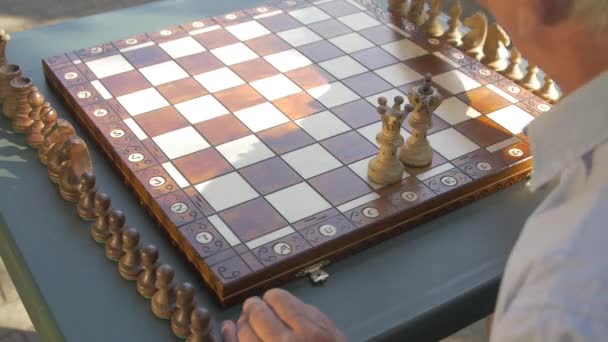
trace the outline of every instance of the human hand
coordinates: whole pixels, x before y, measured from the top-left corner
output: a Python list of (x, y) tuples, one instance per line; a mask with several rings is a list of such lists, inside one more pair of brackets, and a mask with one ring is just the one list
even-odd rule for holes
[(230, 320), (222, 323), (222, 334), (225, 342), (314, 342), (346, 342), (346, 338), (326, 315), (316, 308), (303, 302), (288, 292), (280, 289), (273, 289), (265, 293), (263, 298), (255, 297), (249, 298), (244, 302), (241, 316), (236, 324)]

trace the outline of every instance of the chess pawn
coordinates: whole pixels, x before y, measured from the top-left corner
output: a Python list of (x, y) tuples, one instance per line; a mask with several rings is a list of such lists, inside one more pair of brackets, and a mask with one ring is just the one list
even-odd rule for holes
[(67, 155), (67, 159), (63, 162), (61, 166), (59, 188), (60, 195), (65, 201), (78, 202), (80, 197), (80, 193), (79, 189), (81, 176), (86, 172), (92, 172), (92, 161), (86, 143), (80, 138), (74, 135), (69, 138), (69, 141)]
[(186, 342), (214, 342), (215, 340), (212, 334), (212, 322), (210, 313), (205, 309), (201, 307), (196, 307), (191, 314), (191, 318), (190, 335), (186, 338)]
[(409, 101), (414, 107), (413, 113), (411, 114), (408, 122), (411, 128), (411, 134), (400, 151), (400, 160), (406, 165), (412, 167), (423, 167), (432, 163), (433, 155), (433, 151), (427, 137), (427, 132), (432, 126), (432, 114), (439, 106), (443, 100), (437, 91), (431, 84), (431, 78), (428, 74), (425, 80), (425, 84), (419, 87), (415, 87), (408, 95)]
[(170, 319), (176, 308), (176, 294), (174, 280), (174, 271), (172, 267), (166, 264), (163, 264), (156, 269), (156, 286), (157, 290), (152, 297), (151, 304), (151, 309), (155, 316), (162, 319)]
[(494, 23), (489, 28), (483, 52), (484, 56), (481, 61), (489, 67), (497, 71), (501, 71), (507, 68), (509, 63), (508, 60), (509, 52), (507, 48), (511, 43), (510, 37), (502, 27), (496, 23)]
[(441, 37), (445, 32), (443, 27), (439, 19), (441, 12), (441, 5), (440, 0), (431, 0), (430, 7), (428, 14), (428, 19), (423, 25), (423, 30), (429, 35), (433, 37)]
[(136, 280), (139, 274), (143, 269), (141, 264), (140, 249), (141, 251), (140, 234), (135, 228), (130, 227), (123, 231), (122, 238), (122, 246), (124, 254), (119, 260), (119, 272), (124, 279), (131, 280)]
[(376, 139), (380, 147), (378, 155), (369, 161), (368, 170), (368, 178), (373, 182), (379, 184), (392, 184), (401, 181), (404, 171), (404, 167), (397, 157), (397, 149), (405, 142), (401, 133), (401, 126), (406, 116), (411, 110), (411, 106), (407, 106), (403, 112), (400, 108), (404, 101), (403, 97), (397, 96), (394, 100), (395, 102), (393, 108), (388, 108), (386, 97), (380, 97), (378, 100), (379, 105), (378, 112), (382, 117), (383, 127), (381, 132), (377, 135)]
[(105, 249), (105, 253), (107, 258), (114, 261), (118, 261), (125, 253), (122, 247), (122, 238), (123, 232), (127, 229), (126, 222), (126, 217), (123, 211), (116, 209), (111, 209), (108, 216), (108, 227), (109, 237), (106, 241)]
[[(61, 119), (57, 119), (57, 123), (54, 129), (50, 133), (45, 136), (45, 139), (42, 145), (38, 150), (38, 157), (40, 161), (44, 166), (49, 164), (50, 155), (55, 155), (63, 144), (64, 142), (68, 140), (71, 135), (75, 134), (74, 129), (70, 123), (65, 120)], [(51, 172), (49, 169), (49, 175)]]
[(171, 329), (176, 336), (180, 338), (184, 338), (190, 333), (190, 327), (191, 315), (196, 306), (194, 299), (194, 287), (189, 283), (185, 282), (180, 284), (176, 288), (176, 308), (171, 317)]
[(472, 16), (465, 19), (464, 24), (471, 29), (462, 39), (462, 45), (460, 48), (468, 55), (479, 61), (484, 57), (483, 51), (488, 31), (488, 23), (487, 16), (480, 11)]
[(545, 73), (544, 80), (544, 85), (538, 90), (534, 93), (538, 96), (549, 103), (553, 104), (557, 102), (560, 98), (560, 94), (555, 83), (553, 79), (549, 78)]
[(462, 9), (462, 5), (460, 0), (455, 0), (452, 4), (449, 11), (450, 15), (450, 19), (448, 21), (448, 30), (446, 34), (446, 39), (448, 43), (456, 47), (462, 46), (462, 34), (460, 30), (462, 25), (461, 18), (463, 10)]
[(97, 190), (96, 183), (96, 179), (95, 175), (91, 172), (86, 172), (81, 175), (79, 187), (79, 194), (80, 192), (79, 200), (77, 208), (77, 212), (80, 218), (84, 220), (94, 220), (97, 216), (95, 210), (95, 201)]
[(144, 298), (151, 298), (156, 291), (156, 271), (160, 263), (159, 258), (159, 253), (157, 247), (153, 245), (148, 245), (141, 249), (141, 256), (143, 271), (138, 275), (137, 282), (137, 290)]
[(43, 132), (44, 124), (40, 116), (42, 108), (45, 103), (44, 98), (40, 92), (36, 91), (31, 93), (28, 98), (29, 103), (32, 108), (29, 116), (32, 123), (26, 130), (26, 143), (31, 147), (37, 149), (41, 146), (44, 139)]
[(0, 30), (0, 66), (5, 65), (7, 64), (6, 49), (8, 43), (10, 39), (10, 35), (5, 32), (4, 30)]
[(504, 76), (512, 80), (517, 81), (521, 80), (524, 76), (520, 66), (522, 60), (522, 56), (518, 49), (514, 47), (511, 52), (509, 59), (509, 64), (506, 69), (501, 72)]
[(52, 182), (57, 184), (60, 183), (61, 173), (62, 166), (63, 162), (67, 160), (69, 156), (70, 142), (70, 138), (75, 135), (70, 135), (59, 141), (54, 145), (51, 149), (48, 154), (48, 172), (49, 178)]
[(41, 110), (40, 118), (44, 125), (44, 128), (41, 134), (45, 137), (52, 131), (56, 124), (57, 118), (57, 114), (55, 110), (51, 106), (48, 102), (45, 102)]
[(538, 78), (539, 69), (538, 66), (534, 65), (529, 65), (527, 71), (526, 75), (518, 82), (519, 84), (530, 91), (534, 91), (540, 88), (541, 86), (540, 82)]
[(420, 26), (424, 24), (427, 20), (427, 16), (424, 10), (425, 4), (425, 0), (412, 0), (409, 7), (407, 11), (407, 19), (416, 25)]
[(10, 86), (10, 82), (14, 79), (22, 76), (22, 69), (17, 65), (11, 64), (8, 64), (0, 66), (0, 102), (3, 106), (3, 112), (5, 117), (12, 119), (15, 109), (16, 100), (12, 93)]
[(101, 243), (105, 243), (109, 237), (108, 223), (108, 219), (109, 213), (111, 206), (111, 199), (107, 194), (103, 193), (98, 193), (95, 198), (95, 213), (97, 217), (91, 226), (90, 232), (92, 237), (96, 242)]
[(15, 102), (12, 125), (13, 130), (18, 133), (25, 133), (26, 129), (34, 122), (30, 117), (30, 115), (32, 108), (29, 102), (29, 95), (33, 92), (38, 92), (31, 79), (27, 77), (20, 77), (12, 80), (10, 83), (11, 92), (15, 95)]

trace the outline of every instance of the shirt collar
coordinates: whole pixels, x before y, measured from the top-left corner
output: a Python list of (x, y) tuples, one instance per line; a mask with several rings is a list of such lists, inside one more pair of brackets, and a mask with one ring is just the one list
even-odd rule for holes
[(598, 145), (608, 139), (608, 71), (601, 75), (562, 100), (550, 111), (540, 116), (528, 125), (526, 132), (530, 140), (534, 166), (530, 183), (532, 190), (536, 190), (551, 181), (563, 171), (592, 150)]

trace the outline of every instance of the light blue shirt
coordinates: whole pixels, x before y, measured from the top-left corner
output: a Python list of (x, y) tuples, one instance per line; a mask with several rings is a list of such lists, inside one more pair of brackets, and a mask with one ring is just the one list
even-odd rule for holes
[(534, 169), (530, 185), (532, 192), (550, 183), (556, 182), (554, 190), (529, 218), (513, 250), (507, 265), (501, 286), (495, 313), (491, 342), (518, 341), (608, 341), (608, 73), (605, 73), (563, 100), (550, 111), (533, 121), (527, 129), (534, 158)]

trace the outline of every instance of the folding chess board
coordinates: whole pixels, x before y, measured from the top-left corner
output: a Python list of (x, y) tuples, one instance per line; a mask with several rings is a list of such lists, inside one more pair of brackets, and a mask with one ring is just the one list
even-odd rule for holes
[[(150, 213), (168, 233), (223, 304), (231, 304), (245, 296), (282, 283), (315, 264), (334, 260), (521, 180), (530, 174), (531, 156), (522, 128), (539, 114), (550, 109), (550, 105), (439, 39), (430, 39), (410, 22), (393, 23), (385, 8), (385, 1), (324, 0), (313, 3), (300, 0), (282, 2), (176, 26), (64, 54), (43, 60), (47, 79), (110, 159)], [(432, 164), (422, 169), (407, 168), (401, 183), (383, 187), (367, 179), (368, 161), (378, 153), (376, 134), (381, 131), (381, 121), (376, 109), (378, 97), (406, 96), (411, 87), (422, 83), (424, 73), (432, 73), (434, 85), (445, 99), (434, 114), (429, 139), (435, 152)], [(401, 132), (406, 139), (410, 134), (406, 119)]]

